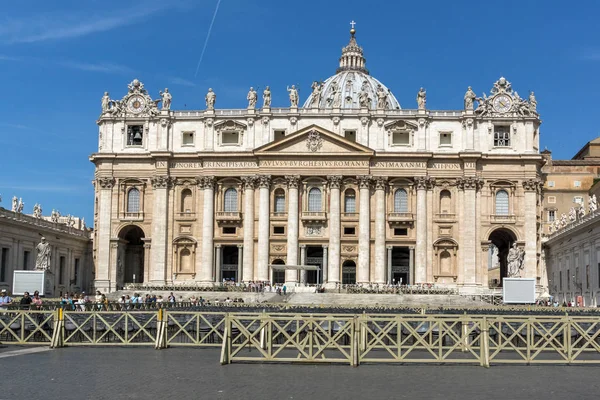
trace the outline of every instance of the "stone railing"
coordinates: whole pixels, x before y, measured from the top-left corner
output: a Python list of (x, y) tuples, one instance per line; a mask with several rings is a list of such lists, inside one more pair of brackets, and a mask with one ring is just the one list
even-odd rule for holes
[[(193, 117), (216, 116), (245, 116), (249, 114), (248, 109), (215, 109), (214, 114), (205, 110), (184, 110), (174, 111), (173, 114), (176, 117)], [(294, 109), (287, 107), (275, 107), (268, 110), (272, 114), (329, 114), (335, 111), (330, 108), (307, 108), (299, 107)], [(413, 116), (419, 114), (419, 110), (413, 109), (381, 110), (376, 110), (370, 109), (368, 114), (377, 115), (400, 116)], [(432, 117), (461, 117), (464, 111), (460, 110), (425, 110), (427, 114), (420, 115), (428, 115)], [(357, 115), (361, 112), (361, 108), (345, 108), (341, 109), (336, 109), (335, 112), (346, 115), (349, 114)], [(258, 108), (254, 110), (254, 114), (262, 112), (262, 108)]]
[(581, 218), (577, 217), (575, 221), (567, 223), (566, 225), (562, 227), (558, 230), (546, 236), (546, 240), (550, 240), (579, 226), (586, 223), (596, 220), (600, 215), (600, 211), (596, 211), (587, 214)]
[(50, 230), (63, 232), (72, 235), (89, 238), (90, 236), (90, 231), (86, 229), (87, 230), (78, 229), (74, 227), (70, 227), (63, 223), (57, 223), (38, 218), (28, 215), (11, 211), (0, 207), (0, 218), (5, 218), (25, 224), (36, 226), (41, 228), (45, 228)]

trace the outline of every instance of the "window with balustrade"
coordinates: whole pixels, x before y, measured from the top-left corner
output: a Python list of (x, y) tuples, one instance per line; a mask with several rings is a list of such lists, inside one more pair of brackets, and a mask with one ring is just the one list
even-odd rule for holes
[(494, 144), (493, 142), (494, 147), (511, 147), (510, 132), (510, 126), (500, 126), (495, 126), (494, 129)]
[(139, 213), (140, 211), (140, 191), (136, 188), (134, 187), (129, 190), (127, 194), (127, 212), (130, 213)]
[(308, 197), (308, 211), (311, 212), (321, 212), (322, 210), (322, 193), (320, 189), (314, 187), (309, 190)]
[(277, 213), (284, 213), (286, 209), (285, 198), (285, 193), (284, 189), (280, 188), (279, 188), (275, 190), (274, 195), (274, 212)]
[(229, 188), (225, 191), (224, 196), (224, 201), (223, 205), (224, 205), (223, 211), (226, 212), (237, 212), (238, 210), (238, 193), (236, 189), (234, 188)]
[(408, 212), (408, 194), (406, 190), (404, 189), (397, 189), (394, 194), (394, 212), (397, 213), (404, 213)]
[(509, 193), (505, 190), (497, 190), (495, 197), (495, 215), (509, 215)]
[(344, 212), (347, 213), (356, 213), (356, 192), (352, 189), (348, 189), (345, 191), (344, 200)]

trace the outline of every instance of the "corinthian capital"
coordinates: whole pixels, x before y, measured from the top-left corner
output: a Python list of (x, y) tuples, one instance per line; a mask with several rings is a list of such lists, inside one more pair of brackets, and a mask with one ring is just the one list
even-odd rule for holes
[(287, 175), (289, 176), (285, 176), (285, 178), (287, 182), (289, 188), (298, 188), (298, 187), (300, 180), (300, 176), (298, 175)]
[(271, 176), (269, 175), (259, 175), (258, 178), (258, 184), (259, 188), (269, 188), (270, 186), (271, 180)]
[(335, 189), (339, 189), (341, 185), (342, 180), (342, 176), (340, 175), (329, 175), (327, 177), (330, 188)]
[(215, 181), (215, 177), (213, 176), (202, 176), (204, 177), (199, 177), (197, 178), (198, 184), (199, 187), (203, 189), (214, 189)]
[(375, 189), (378, 190), (385, 190), (386, 188), (387, 183), (388, 179), (387, 177), (375, 177), (374, 179), (375, 185)]
[(483, 180), (477, 177), (461, 177), (456, 180), (457, 187), (460, 189), (465, 190), (480, 190), (483, 185)]
[(98, 177), (96, 180), (97, 186), (98, 184), (101, 189), (112, 189), (115, 183), (115, 179), (111, 177)]
[(150, 180), (153, 188), (155, 189), (160, 188), (166, 188), (170, 185), (171, 181), (171, 177), (164, 175), (158, 175), (157, 176), (153, 176)]
[(537, 179), (527, 179), (529, 180), (525, 180), (522, 182), (524, 190), (527, 191), (536, 191), (538, 190), (540, 185), (540, 181)]
[(255, 188), (257, 178), (254, 174), (250, 176), (242, 176), (241, 178), (243, 185), (244, 190), (250, 190)]
[(359, 188), (362, 189), (366, 188), (369, 189), (371, 185), (372, 180), (372, 176), (370, 175), (361, 175), (356, 177), (359, 183)]
[(436, 183), (436, 179), (431, 177), (425, 176), (420, 176), (414, 178), (415, 185), (417, 190), (422, 190), (433, 189)]

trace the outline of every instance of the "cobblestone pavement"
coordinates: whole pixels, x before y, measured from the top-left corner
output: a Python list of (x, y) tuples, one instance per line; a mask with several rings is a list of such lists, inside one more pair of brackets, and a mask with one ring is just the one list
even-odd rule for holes
[(600, 390), (599, 366), (494, 366), (489, 369), (471, 366), (390, 365), (363, 365), (357, 368), (343, 365), (237, 364), (222, 366), (218, 363), (219, 351), (215, 349), (170, 349), (158, 351), (146, 348), (66, 348), (44, 352), (18, 355), (1, 359), (0, 399), (109, 399), (278, 399), (367, 399), (371, 400), (384, 399), (510, 399), (547, 400), (596, 399)]

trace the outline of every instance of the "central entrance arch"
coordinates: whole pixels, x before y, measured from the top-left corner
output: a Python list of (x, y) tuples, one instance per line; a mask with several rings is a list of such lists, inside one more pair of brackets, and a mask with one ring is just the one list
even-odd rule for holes
[(144, 244), (143, 240), (145, 236), (143, 230), (139, 227), (135, 225), (131, 225), (123, 228), (119, 233), (119, 237), (123, 242), (123, 247), (119, 253), (117, 264), (117, 280), (118, 282), (121, 274), (123, 283), (144, 283)]
[[(517, 241), (517, 237), (512, 230), (505, 228), (498, 228), (491, 232), (488, 239), (494, 246), (490, 246), (489, 257), (489, 263), (495, 263), (497, 258), (497, 262), (499, 266), (499, 280), (497, 283), (498, 286), (502, 286), (503, 277), (504, 278), (508, 276), (508, 270), (507, 259), (508, 253), (513, 243)], [(490, 268), (489, 264), (487, 268)]]

